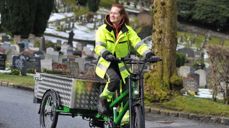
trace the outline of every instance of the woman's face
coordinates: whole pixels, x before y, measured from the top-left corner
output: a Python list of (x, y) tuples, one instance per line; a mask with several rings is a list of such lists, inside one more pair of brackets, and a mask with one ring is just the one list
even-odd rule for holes
[(116, 7), (112, 7), (109, 14), (110, 19), (111, 23), (116, 24), (120, 23), (120, 22), (122, 19), (122, 17), (120, 13), (118, 12), (120, 12), (120, 8)]

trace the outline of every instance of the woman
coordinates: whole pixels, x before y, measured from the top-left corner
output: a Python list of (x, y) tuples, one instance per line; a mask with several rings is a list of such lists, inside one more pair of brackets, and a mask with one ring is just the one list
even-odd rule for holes
[(119, 4), (113, 4), (111, 8), (110, 12), (105, 18), (105, 23), (99, 27), (96, 33), (96, 40), (95, 53), (99, 56), (99, 60), (96, 69), (96, 74), (101, 78), (107, 81), (106, 85), (103, 91), (100, 95), (100, 100), (98, 110), (102, 113), (107, 113), (107, 102), (110, 102), (115, 90), (119, 88), (121, 79), (123, 83), (126, 83), (125, 79), (129, 76), (129, 74), (125, 67), (123, 62), (118, 62), (114, 60), (127, 57), (133, 48), (138, 54), (144, 57), (150, 58), (154, 55), (151, 51), (147, 46), (147, 45), (143, 43), (136, 33), (129, 25), (129, 19), (123, 5)]

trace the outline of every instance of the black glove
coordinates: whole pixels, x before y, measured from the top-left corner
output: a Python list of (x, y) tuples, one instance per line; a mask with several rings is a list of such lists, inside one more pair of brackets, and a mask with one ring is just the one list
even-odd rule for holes
[(102, 55), (103, 58), (108, 61), (115, 61), (116, 59), (117, 58), (108, 51), (105, 51)]
[(159, 57), (157, 55), (156, 57), (154, 53), (150, 52), (146, 54), (146, 58), (145, 59), (149, 62), (154, 63), (160, 61), (161, 61), (163, 60)]
[(108, 55), (104, 58), (104, 59), (108, 61), (115, 61), (116, 59), (116, 57), (114, 55), (110, 54)]
[(148, 52), (145, 57), (145, 59), (150, 59), (154, 57), (156, 55), (152, 52)]

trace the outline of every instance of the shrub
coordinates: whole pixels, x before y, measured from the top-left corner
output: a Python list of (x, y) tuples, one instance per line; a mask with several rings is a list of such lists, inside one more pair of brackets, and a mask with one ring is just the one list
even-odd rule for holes
[(178, 67), (183, 66), (186, 62), (187, 61), (186, 56), (182, 53), (176, 52), (176, 67)]
[(20, 75), (20, 70), (16, 68), (12, 67), (10, 67), (11, 71), (10, 75)]

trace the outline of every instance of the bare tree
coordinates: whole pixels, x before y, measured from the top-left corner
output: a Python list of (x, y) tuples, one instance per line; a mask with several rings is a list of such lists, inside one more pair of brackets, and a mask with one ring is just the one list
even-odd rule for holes
[(210, 79), (209, 78), (210, 86), (213, 90), (213, 100), (216, 100), (216, 96), (217, 94), (220, 90), (223, 91), (224, 96), (224, 100), (225, 104), (229, 104), (229, 67), (229, 48), (224, 46), (210, 45), (209, 44), (207, 48), (208, 50), (209, 58), (211, 66)]

